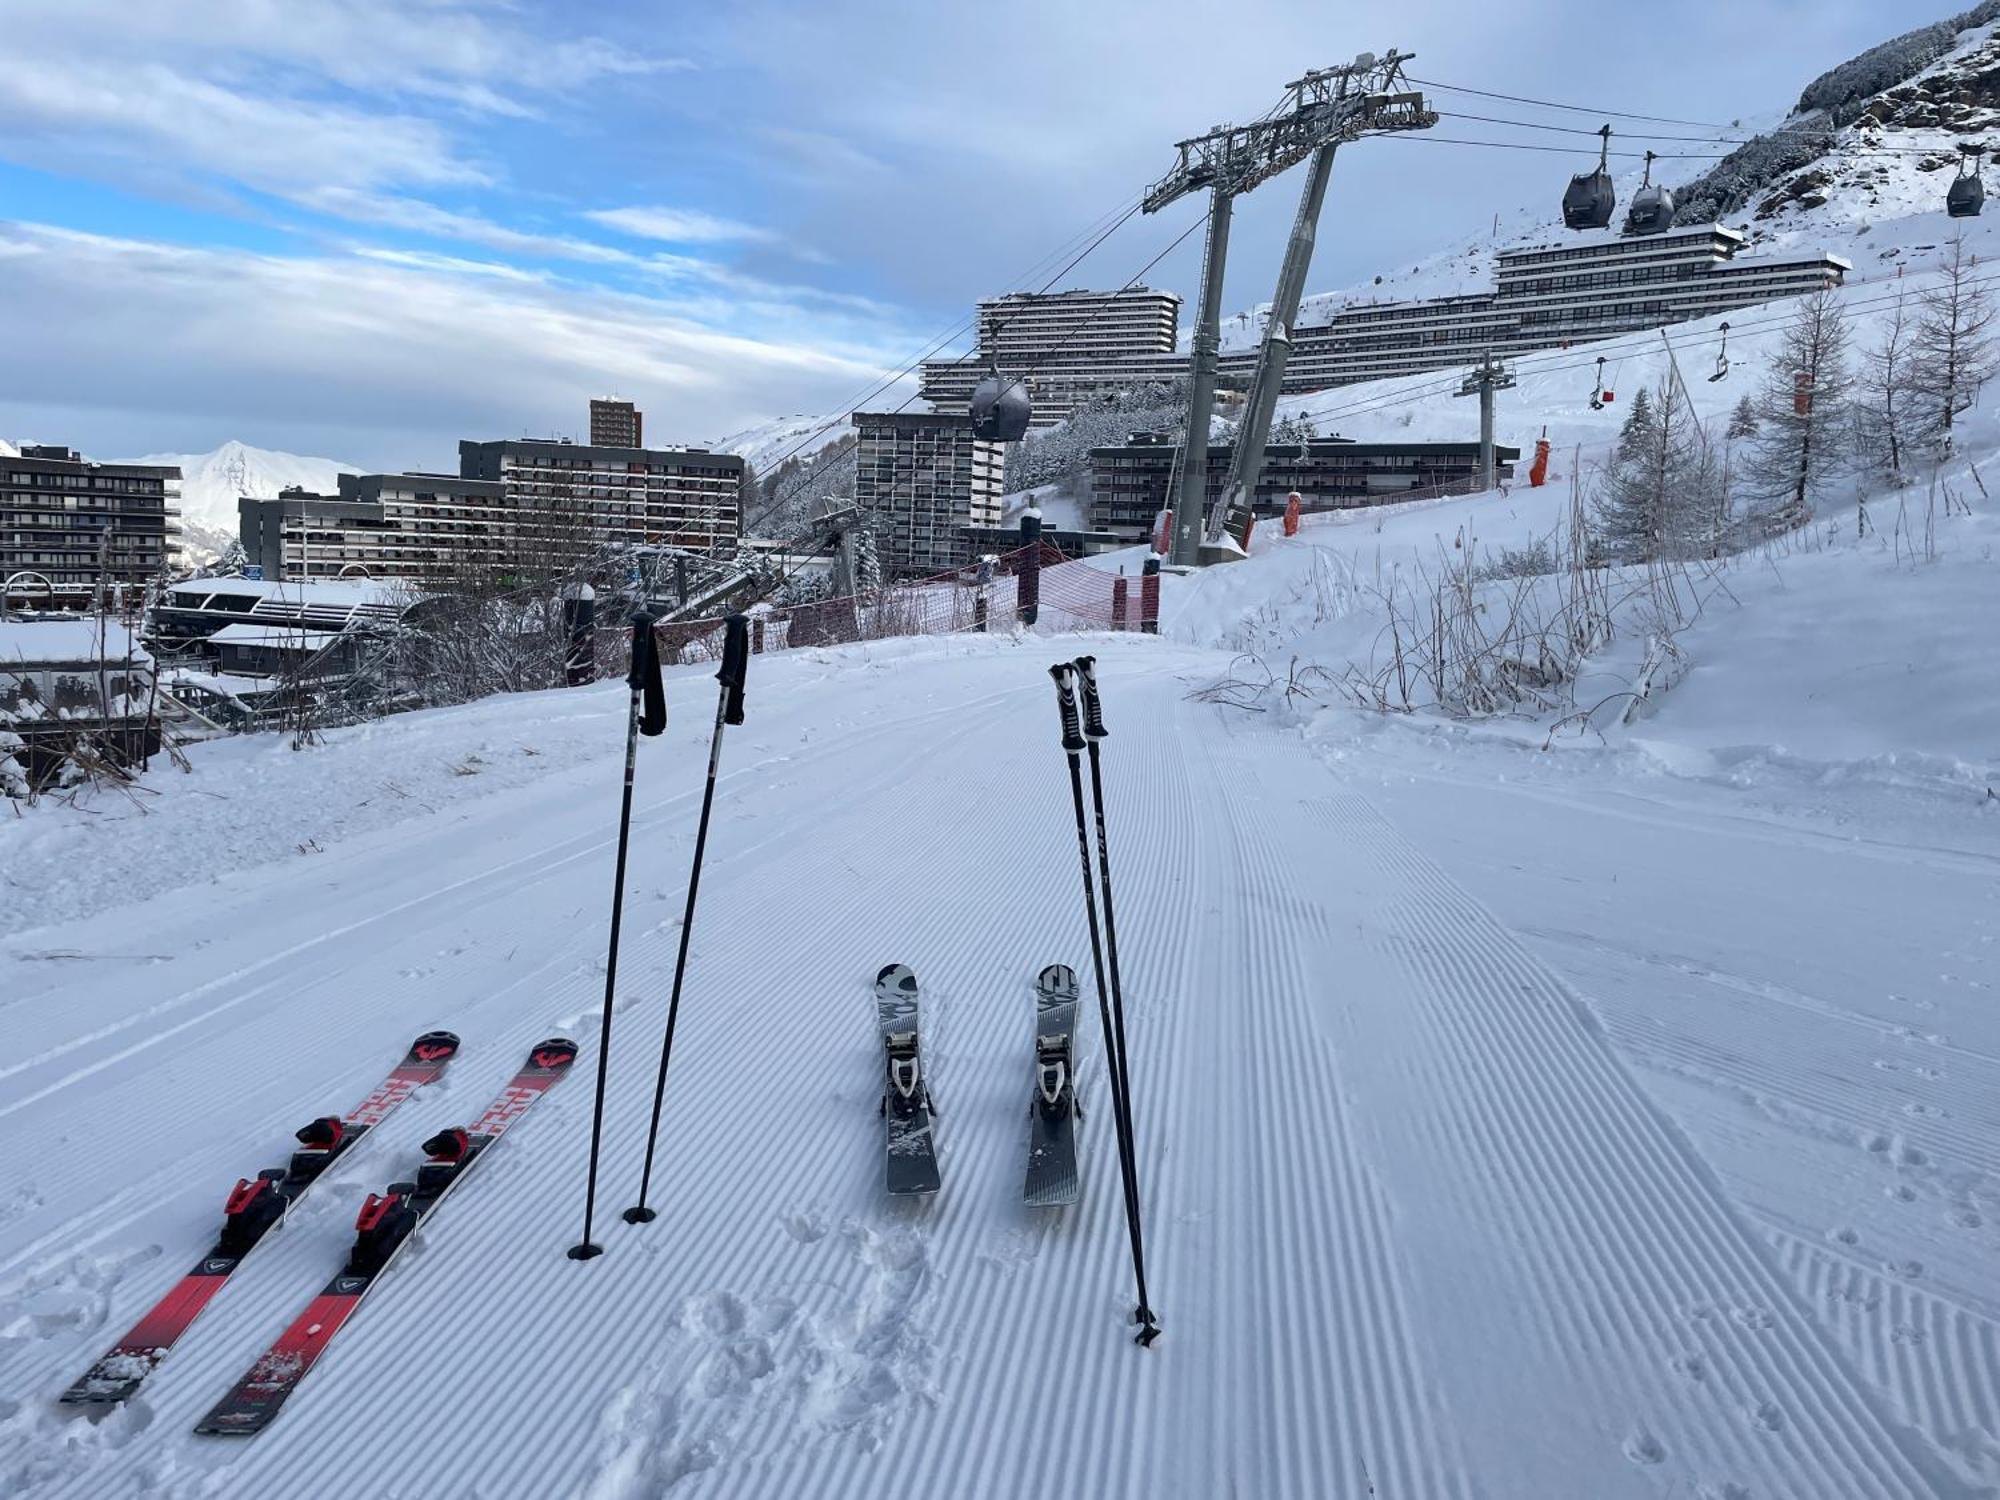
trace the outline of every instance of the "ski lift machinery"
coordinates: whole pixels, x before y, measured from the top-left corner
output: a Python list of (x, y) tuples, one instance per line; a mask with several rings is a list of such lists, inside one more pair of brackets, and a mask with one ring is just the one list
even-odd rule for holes
[(1959, 171), (1948, 189), (1947, 200), (1947, 213), (1953, 218), (1974, 217), (1981, 213), (1985, 196), (1983, 183), (1979, 175), (1979, 167), (1983, 151), (1962, 149)]
[(1574, 175), (1563, 197), (1562, 208), (1565, 227), (1574, 230), (1602, 229), (1609, 224), (1615, 207), (1615, 193), (1608, 169), (1608, 149), (1612, 132), (1607, 122), (1598, 132), (1602, 139), (1599, 164), (1594, 171)]
[(1645, 154), (1645, 176), (1630, 205), (1625, 226), (1626, 233), (1637, 236), (1663, 233), (1672, 226), (1675, 212), (1675, 201), (1671, 190), (1664, 186), (1650, 184), (1650, 171), (1657, 154), (1649, 149)]

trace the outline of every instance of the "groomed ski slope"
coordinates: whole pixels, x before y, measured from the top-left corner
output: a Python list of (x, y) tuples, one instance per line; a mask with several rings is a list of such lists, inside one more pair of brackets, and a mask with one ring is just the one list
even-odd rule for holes
[[(243, 873), (7, 942), (0, 1128), (10, 1169), (0, 1220), (0, 1489), (37, 1496), (1002, 1495), (1509, 1497), (1892, 1497), (1967, 1494), (1992, 1393), (1963, 1379), (1935, 1411), (1901, 1397), (1809, 1248), (1788, 1255), (1631, 1064), (1583, 994), (1500, 911), (1615, 827), (1618, 797), (1578, 798), (1517, 879), (1481, 848), (1465, 858), (1479, 896), (1422, 847), (1453, 850), (1467, 831), (1426, 816), (1465, 774), (1503, 800), (1503, 776), (1385, 747), (1374, 757), (1189, 698), (1229, 657), (1168, 641), (1101, 637), (1110, 811), (1159, 1345), (1135, 1349), (1109, 1106), (1093, 1024), (1085, 1056), (1084, 1202), (1061, 1214), (1020, 1207), (1035, 972), (1052, 960), (1089, 972), (1068, 793), (1046, 665), (1083, 637), (895, 643), (753, 660), (747, 724), (728, 738), (662, 1142), (653, 1226), (617, 1221), (635, 1187), (714, 699), (706, 674), (671, 673), (672, 726), (643, 746), (610, 1099), (603, 1258), (570, 1262), (581, 1204), (625, 699), (619, 685), (514, 700), (511, 732), (488, 705), (403, 720), (411, 755), (434, 760), (463, 713), (489, 763), (559, 737), (578, 763)], [(475, 1111), (532, 1040), (555, 1030), (585, 1041), (578, 1067), (424, 1232), (268, 1432), (246, 1444), (188, 1431), (341, 1259), (361, 1194), (413, 1169), (417, 1141)], [(462, 1034), (459, 1061), (315, 1190), (301, 1214), (261, 1248), (131, 1406), (94, 1425), (58, 1411), (54, 1396), (204, 1248), (234, 1178), (281, 1159), (294, 1125), (347, 1099), (424, 1026)], [(945, 1188), (927, 1207), (884, 1199), (872, 976), (893, 959), (920, 974)], [(1742, 843), (1795, 842), (1690, 806), (1670, 887)], [(1892, 864), (1828, 847), (1824, 884), (1880, 886)], [(1931, 891), (1971, 933), (1991, 884), (1972, 875)], [(321, 767), (398, 731), (379, 726), (295, 761)], [(1915, 1422), (1958, 1418), (1953, 1460)], [(1788, 1043), (1776, 1026), (1755, 1035), (1781, 1073)]]

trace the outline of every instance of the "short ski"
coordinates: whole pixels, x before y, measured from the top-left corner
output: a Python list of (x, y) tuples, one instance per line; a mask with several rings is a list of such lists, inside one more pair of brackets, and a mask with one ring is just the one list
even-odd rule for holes
[(1037, 1003), (1034, 1042), (1034, 1083), (1029, 1108), (1030, 1122), (1029, 1153), (1022, 1201), (1029, 1206), (1060, 1206), (1076, 1202), (1080, 1193), (1074, 1125), (1082, 1113), (1075, 1086), (1077, 983), (1074, 972), (1066, 966), (1053, 963), (1042, 970), (1037, 981)]
[(393, 1182), (383, 1195), (370, 1194), (357, 1217), (357, 1239), (344, 1267), (194, 1430), (203, 1434), (253, 1435), (270, 1422), (416, 1229), (516, 1119), (569, 1070), (578, 1050), (574, 1043), (558, 1036), (537, 1044), (523, 1066), (470, 1128), (444, 1130), (423, 1145), (428, 1157), (413, 1182)]
[(885, 1071), (881, 1111), (888, 1123), (885, 1184), (891, 1195), (924, 1195), (939, 1192), (941, 1183), (933, 1136), (934, 1107), (921, 1061), (917, 978), (907, 966), (892, 963), (878, 973), (876, 989)]
[(448, 1031), (433, 1031), (417, 1038), (401, 1061), (361, 1103), (344, 1115), (323, 1117), (295, 1132), (301, 1144), (286, 1168), (271, 1168), (238, 1183), (225, 1204), (225, 1224), (208, 1254), (61, 1396), (62, 1404), (107, 1407), (127, 1400), (191, 1325), (249, 1253), (333, 1163), (348, 1152), (417, 1089), (439, 1077), (459, 1048), (459, 1038)]

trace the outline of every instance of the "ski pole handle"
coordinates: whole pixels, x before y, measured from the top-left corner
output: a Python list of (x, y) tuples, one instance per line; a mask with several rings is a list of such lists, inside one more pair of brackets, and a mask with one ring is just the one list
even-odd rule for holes
[(1079, 679), (1084, 723), (1084, 733), (1089, 740), (1100, 740), (1108, 736), (1104, 726), (1095, 671), (1094, 656), (1085, 655), (1076, 659), (1073, 665)]
[(635, 696), (643, 694), (643, 713), (638, 731), (649, 738), (663, 732), (668, 719), (659, 653), (651, 615), (642, 610), (632, 616), (631, 661), (626, 683)]
[(1062, 747), (1068, 754), (1075, 755), (1085, 747), (1085, 740), (1080, 728), (1077, 704), (1069, 678), (1074, 669), (1070, 663), (1057, 663), (1048, 670), (1056, 684), (1063, 732)]
[(749, 629), (747, 616), (736, 612), (725, 619), (725, 640), (721, 663), (717, 676), (725, 692), (724, 723), (739, 726), (744, 722), (744, 692), (749, 651)]

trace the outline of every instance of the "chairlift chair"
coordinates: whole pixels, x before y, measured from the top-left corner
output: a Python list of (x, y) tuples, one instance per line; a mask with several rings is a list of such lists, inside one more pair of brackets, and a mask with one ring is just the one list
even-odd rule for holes
[(1573, 176), (1563, 198), (1562, 208), (1565, 226), (1573, 230), (1601, 229), (1609, 225), (1615, 206), (1615, 193), (1608, 169), (1608, 151), (1611, 129), (1607, 123), (1598, 132), (1602, 138), (1599, 165), (1594, 171)]
[(1604, 405), (1613, 400), (1613, 393), (1604, 389), (1604, 366), (1607, 359), (1601, 355), (1597, 358), (1592, 393), (1589, 402), (1590, 409), (1594, 411), (1603, 409)]
[(978, 439), (1005, 442), (1018, 441), (1027, 433), (1032, 413), (1031, 402), (1025, 385), (1021, 380), (1005, 378), (994, 368), (976, 387), (971, 398), (969, 409), (973, 434)]
[(1725, 320), (1720, 325), (1721, 343), (1717, 358), (1715, 371), (1708, 377), (1711, 383), (1721, 382), (1728, 376), (1730, 364), (1727, 354), (1727, 340), (1730, 324)]
[(1979, 169), (1982, 153), (1978, 151), (1961, 152), (1960, 170), (1948, 189), (1947, 210), (1949, 216), (1956, 218), (1978, 216), (1982, 209), (1985, 195)]
[(1631, 235), (1651, 235), (1665, 232), (1672, 225), (1675, 212), (1675, 201), (1671, 190), (1664, 186), (1650, 184), (1650, 171), (1657, 154), (1649, 149), (1645, 154), (1646, 168), (1641, 187), (1636, 191), (1627, 216), (1625, 232)]

